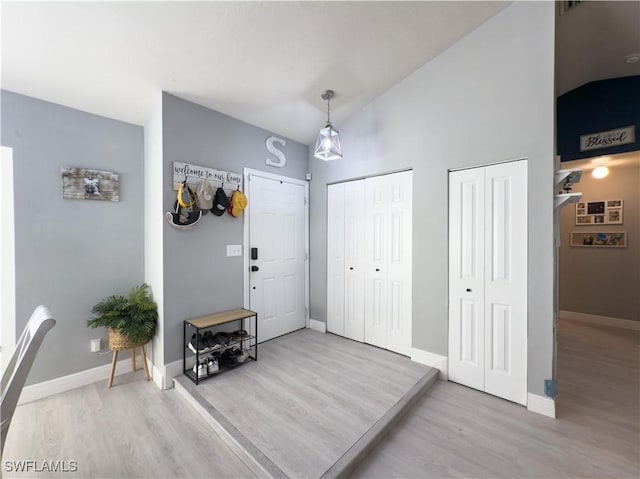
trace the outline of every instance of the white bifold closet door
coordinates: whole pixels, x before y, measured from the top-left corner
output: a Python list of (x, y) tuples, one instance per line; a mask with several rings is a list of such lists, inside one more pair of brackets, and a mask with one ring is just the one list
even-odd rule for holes
[(327, 192), (327, 331), (344, 337), (345, 265), (345, 200), (344, 196), (345, 192), (344, 183), (328, 185)]
[(327, 256), (328, 280), (327, 285), (328, 303), (327, 330), (333, 333), (362, 342), (364, 341), (364, 239), (365, 235), (364, 226), (365, 217), (364, 208), (364, 180), (328, 185), (328, 225), (327, 229), (328, 239)]
[(365, 228), (366, 277), (365, 292), (365, 342), (377, 346), (410, 356), (411, 343), (412, 247), (412, 171), (398, 173), (370, 178), (365, 180), (365, 209), (366, 213)]
[(517, 161), (450, 173), (449, 232), (449, 379), (503, 398), (526, 405), (527, 389), (527, 161)]
[(327, 330), (333, 333), (408, 355), (411, 348), (411, 287), (412, 171), (398, 173), (337, 184), (328, 186), (327, 307)]
[(345, 263), (344, 336), (348, 338), (362, 342), (365, 340), (365, 329), (364, 325), (365, 313), (365, 248), (365, 229), (364, 200), (365, 180), (351, 181), (344, 184), (345, 192)]

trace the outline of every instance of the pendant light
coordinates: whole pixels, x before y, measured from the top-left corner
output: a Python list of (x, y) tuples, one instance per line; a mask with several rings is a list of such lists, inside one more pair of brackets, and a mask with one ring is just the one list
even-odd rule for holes
[(314, 157), (326, 161), (334, 160), (342, 158), (341, 146), (338, 131), (334, 129), (330, 121), (330, 101), (334, 95), (334, 90), (326, 90), (321, 95), (322, 99), (327, 101), (327, 121), (325, 127), (320, 130), (316, 144), (314, 153)]

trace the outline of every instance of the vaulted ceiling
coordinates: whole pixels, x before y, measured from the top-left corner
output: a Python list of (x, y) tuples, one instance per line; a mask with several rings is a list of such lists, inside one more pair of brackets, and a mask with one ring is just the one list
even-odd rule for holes
[[(156, 95), (162, 90), (310, 145), (326, 117), (326, 104), (319, 96), (328, 87), (337, 91), (331, 107), (335, 126), (507, 6), (509, 2), (403, 2), (399, 1), (379, 2), (356, 1), (338, 2), (217, 2), (2, 2), (2, 88), (108, 117), (139, 124), (146, 122)], [(640, 73), (640, 63), (624, 63), (625, 54), (640, 53), (640, 1), (626, 2), (585, 2), (557, 17), (556, 68), (556, 90), (559, 95), (592, 80)]]
[(326, 104), (320, 97), (322, 90), (333, 89), (337, 93), (332, 105), (332, 119), (336, 125), (507, 6), (505, 2), (274, 2), (2, 2), (2, 88), (112, 118), (139, 124), (145, 123), (156, 94), (162, 90), (309, 145), (326, 119)]

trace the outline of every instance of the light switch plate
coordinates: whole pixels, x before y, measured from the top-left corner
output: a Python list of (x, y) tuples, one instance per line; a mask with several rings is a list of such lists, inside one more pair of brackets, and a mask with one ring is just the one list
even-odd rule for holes
[(233, 256), (241, 256), (242, 254), (242, 246), (240, 245), (227, 245), (227, 255), (228, 257)]

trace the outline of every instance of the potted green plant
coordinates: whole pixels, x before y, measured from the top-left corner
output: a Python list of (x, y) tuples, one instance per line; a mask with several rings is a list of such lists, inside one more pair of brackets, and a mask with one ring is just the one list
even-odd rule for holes
[(157, 305), (151, 297), (151, 291), (149, 285), (145, 283), (131, 289), (128, 296), (112, 295), (105, 298), (92, 308), (93, 318), (87, 320), (87, 325), (92, 328), (105, 327), (109, 329), (109, 348), (114, 351), (133, 348), (148, 342), (155, 334), (158, 316)]

